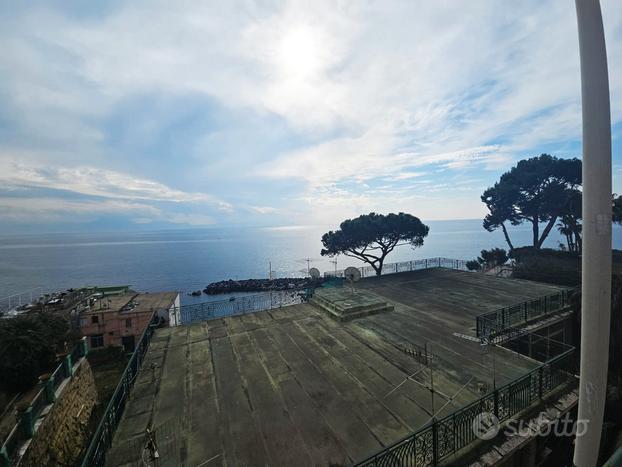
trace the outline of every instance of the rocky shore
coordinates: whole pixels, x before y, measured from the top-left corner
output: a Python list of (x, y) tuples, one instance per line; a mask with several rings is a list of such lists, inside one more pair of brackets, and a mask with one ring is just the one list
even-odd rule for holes
[(202, 292), (209, 295), (224, 294), (235, 292), (254, 292), (277, 291), (281, 291), (314, 287), (321, 285), (323, 279), (299, 278), (281, 278), (277, 279), (265, 279), (229, 280), (210, 283)]

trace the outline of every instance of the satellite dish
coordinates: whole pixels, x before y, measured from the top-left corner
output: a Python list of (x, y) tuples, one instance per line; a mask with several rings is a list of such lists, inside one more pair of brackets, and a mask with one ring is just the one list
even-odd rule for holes
[(361, 278), (361, 274), (359, 269), (355, 267), (347, 267), (344, 271), (344, 278), (350, 282), (351, 283), (357, 282)]
[(361, 279), (361, 274), (358, 268), (354, 267), (347, 267), (344, 271), (344, 278), (349, 282), (351, 289), (351, 293), (354, 294), (354, 282), (356, 282)]
[(309, 275), (312, 279), (316, 279), (320, 277), (321, 273), (320, 272), (317, 268), (314, 267), (309, 270)]

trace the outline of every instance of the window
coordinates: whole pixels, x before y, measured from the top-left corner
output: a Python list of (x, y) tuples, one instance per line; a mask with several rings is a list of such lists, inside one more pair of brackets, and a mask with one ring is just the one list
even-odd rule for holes
[(100, 334), (96, 335), (91, 335), (90, 338), (90, 347), (93, 348), (103, 347), (104, 343), (103, 334)]
[(99, 316), (96, 315), (91, 317), (91, 322), (92, 324), (96, 324), (99, 323)]
[(132, 322), (131, 318), (127, 318), (129, 319), (125, 319), (125, 327), (127, 328), (131, 328), (132, 326)]

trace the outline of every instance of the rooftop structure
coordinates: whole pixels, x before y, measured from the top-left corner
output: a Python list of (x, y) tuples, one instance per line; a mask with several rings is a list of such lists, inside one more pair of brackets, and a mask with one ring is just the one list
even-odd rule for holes
[(187, 326), (156, 330), (107, 457), (107, 465), (137, 465), (143, 453), (146, 428), (156, 431), (161, 465), (202, 465), (207, 461), (212, 465), (345, 465), (359, 460), (417, 430), (435, 417), (441, 417), (536, 368), (539, 362), (506, 349), (482, 346), (475, 336), (476, 315), (501, 307), (560, 291), (554, 286), (444, 269), (431, 269), (366, 279), (355, 285), (393, 306), (394, 310), (341, 322), (322, 309), (303, 304), (244, 315), (222, 318)]
[(180, 298), (178, 292), (141, 293), (127, 292), (120, 295), (101, 296), (89, 298), (78, 311), (80, 331), (82, 335), (88, 337), (90, 347), (95, 348), (114, 345), (119, 346), (124, 346), (127, 351), (133, 351), (138, 338), (143, 332), (155, 313), (164, 322), (175, 325), (179, 322), (177, 318), (180, 305)]

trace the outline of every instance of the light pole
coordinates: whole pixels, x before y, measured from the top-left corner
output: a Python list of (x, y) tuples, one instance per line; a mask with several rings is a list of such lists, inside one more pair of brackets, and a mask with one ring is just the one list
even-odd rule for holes
[(611, 136), (609, 90), (606, 51), (602, 17), (599, 0), (575, 0), (577, 16), (581, 69), (583, 148), (583, 205), (582, 296), (580, 378), (578, 419), (587, 421), (587, 432), (576, 439), (573, 463), (578, 467), (596, 467), (601, 436), (607, 379), (610, 324), (611, 290), (611, 195)]

